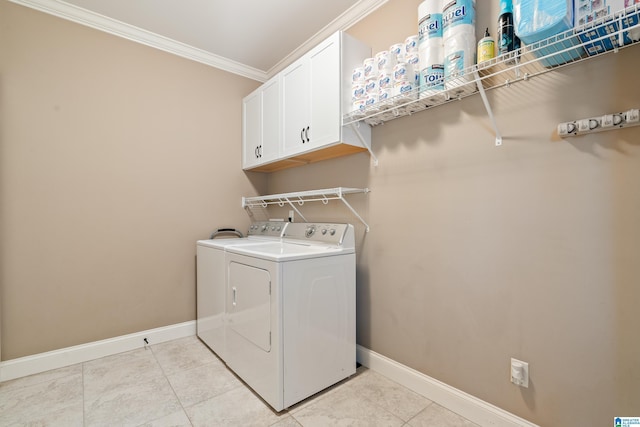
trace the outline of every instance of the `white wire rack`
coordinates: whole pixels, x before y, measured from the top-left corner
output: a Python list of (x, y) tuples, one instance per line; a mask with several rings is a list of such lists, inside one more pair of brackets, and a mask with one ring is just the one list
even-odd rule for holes
[(309, 202), (321, 202), (326, 205), (332, 200), (340, 200), (364, 225), (368, 233), (370, 227), (351, 205), (347, 201), (344, 196), (348, 194), (363, 193), (367, 193), (371, 191), (367, 188), (353, 188), (337, 187), (333, 188), (306, 191), (251, 197), (242, 197), (242, 207), (246, 210), (250, 211), (255, 208), (260, 208), (264, 209), (271, 205), (277, 205), (280, 207), (289, 206), (305, 221), (307, 221), (298, 208)]
[(412, 91), (392, 98), (381, 104), (347, 114), (343, 118), (343, 124), (355, 126), (360, 121), (375, 126), (397, 118), (409, 115), (478, 93), (480, 93), (495, 130), (496, 136), (496, 145), (501, 145), (502, 139), (484, 92), (488, 90), (509, 85), (520, 81), (524, 81), (552, 70), (631, 46), (640, 46), (640, 4), (636, 4), (614, 15), (606, 16), (588, 24), (535, 43), (527, 45), (513, 52), (465, 69), (459, 78), (444, 80), (445, 90), (435, 90), (435, 85), (424, 85)]

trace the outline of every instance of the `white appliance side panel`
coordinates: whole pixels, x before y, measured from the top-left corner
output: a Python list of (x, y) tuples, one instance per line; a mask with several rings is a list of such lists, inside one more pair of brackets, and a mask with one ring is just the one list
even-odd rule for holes
[(225, 359), (225, 342), (224, 331), (226, 278), (225, 277), (225, 255), (223, 250), (200, 246), (198, 244), (197, 249), (197, 315), (196, 328), (198, 337), (221, 358)]
[[(227, 309), (228, 313), (226, 331), (226, 356), (225, 363), (269, 404), (278, 411), (283, 410), (281, 334), (280, 293), (278, 286), (280, 275), (279, 264), (238, 254), (226, 253), (226, 266), (228, 271), (227, 292)], [(268, 307), (264, 307), (261, 302), (268, 286), (267, 277), (271, 282), (271, 293), (267, 295)], [(266, 347), (264, 331), (270, 331), (270, 344)], [(233, 287), (236, 287), (236, 307), (233, 306)], [(256, 291), (260, 296), (249, 296), (245, 293)], [(256, 284), (248, 284), (245, 280), (256, 280)], [(246, 301), (245, 297), (254, 298)]]
[(355, 326), (355, 254), (343, 255), (288, 262), (283, 265), (283, 338), (284, 360), (284, 402), (287, 407), (355, 373), (356, 365)]

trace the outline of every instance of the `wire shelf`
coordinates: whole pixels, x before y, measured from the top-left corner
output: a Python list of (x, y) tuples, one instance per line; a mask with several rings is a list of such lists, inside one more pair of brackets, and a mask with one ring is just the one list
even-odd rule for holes
[(325, 204), (332, 200), (341, 200), (351, 211), (365, 226), (367, 233), (370, 229), (369, 226), (364, 220), (347, 201), (344, 196), (348, 194), (365, 193), (371, 192), (368, 188), (355, 188), (338, 187), (334, 188), (304, 191), (252, 197), (242, 197), (242, 207), (247, 210), (258, 208), (266, 208), (270, 205), (277, 205), (281, 207), (288, 206), (294, 209), (299, 216), (306, 220), (297, 207), (301, 207), (307, 202), (321, 202)]
[(426, 85), (389, 99), (383, 103), (352, 112), (343, 117), (343, 124), (348, 125), (363, 121), (372, 127), (397, 118), (409, 115), (478, 93), (487, 90), (507, 86), (520, 81), (524, 81), (552, 70), (625, 48), (640, 45), (640, 3), (613, 15), (605, 16), (595, 21), (541, 41), (524, 46), (517, 50), (482, 63), (467, 68), (461, 72), (461, 76), (444, 80), (445, 90), (437, 90), (434, 84)]

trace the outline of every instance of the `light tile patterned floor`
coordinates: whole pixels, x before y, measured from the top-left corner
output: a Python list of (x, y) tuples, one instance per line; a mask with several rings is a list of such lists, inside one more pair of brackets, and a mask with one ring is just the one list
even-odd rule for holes
[(195, 337), (189, 337), (11, 381), (0, 383), (0, 426), (151, 426), (155, 427), (178, 426), (253, 426), (304, 427), (348, 426), (471, 427), (476, 425), (452, 412), (374, 372), (361, 367), (355, 376), (280, 413), (274, 412), (245, 385), (205, 346)]

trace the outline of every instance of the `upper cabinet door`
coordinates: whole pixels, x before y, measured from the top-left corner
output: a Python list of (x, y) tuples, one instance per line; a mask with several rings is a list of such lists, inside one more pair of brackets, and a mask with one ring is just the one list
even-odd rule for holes
[(309, 133), (311, 124), (310, 115), (310, 93), (309, 89), (310, 81), (310, 63), (309, 58), (305, 56), (284, 70), (282, 77), (283, 126), (283, 133), (282, 154), (285, 155), (295, 154), (306, 149), (305, 144), (309, 143)]
[(242, 158), (243, 170), (255, 166), (260, 163), (260, 159), (262, 144), (262, 90), (258, 89), (243, 99), (243, 122), (242, 145)]
[(276, 160), (279, 155), (279, 149), (281, 137), (281, 114), (279, 76), (268, 81), (255, 91), (243, 99), (243, 169), (247, 169)]
[(311, 117), (309, 133), (309, 149), (340, 141), (341, 131), (341, 90), (340, 81), (341, 77), (340, 66), (340, 34), (337, 33), (310, 52), (310, 69), (311, 79), (309, 88), (310, 92), (310, 101)]
[(277, 159), (279, 155), (279, 149), (281, 141), (281, 127), (282, 125), (281, 114), (280, 91), (279, 78), (277, 77), (264, 84), (262, 92), (262, 138), (261, 163), (270, 162)]

